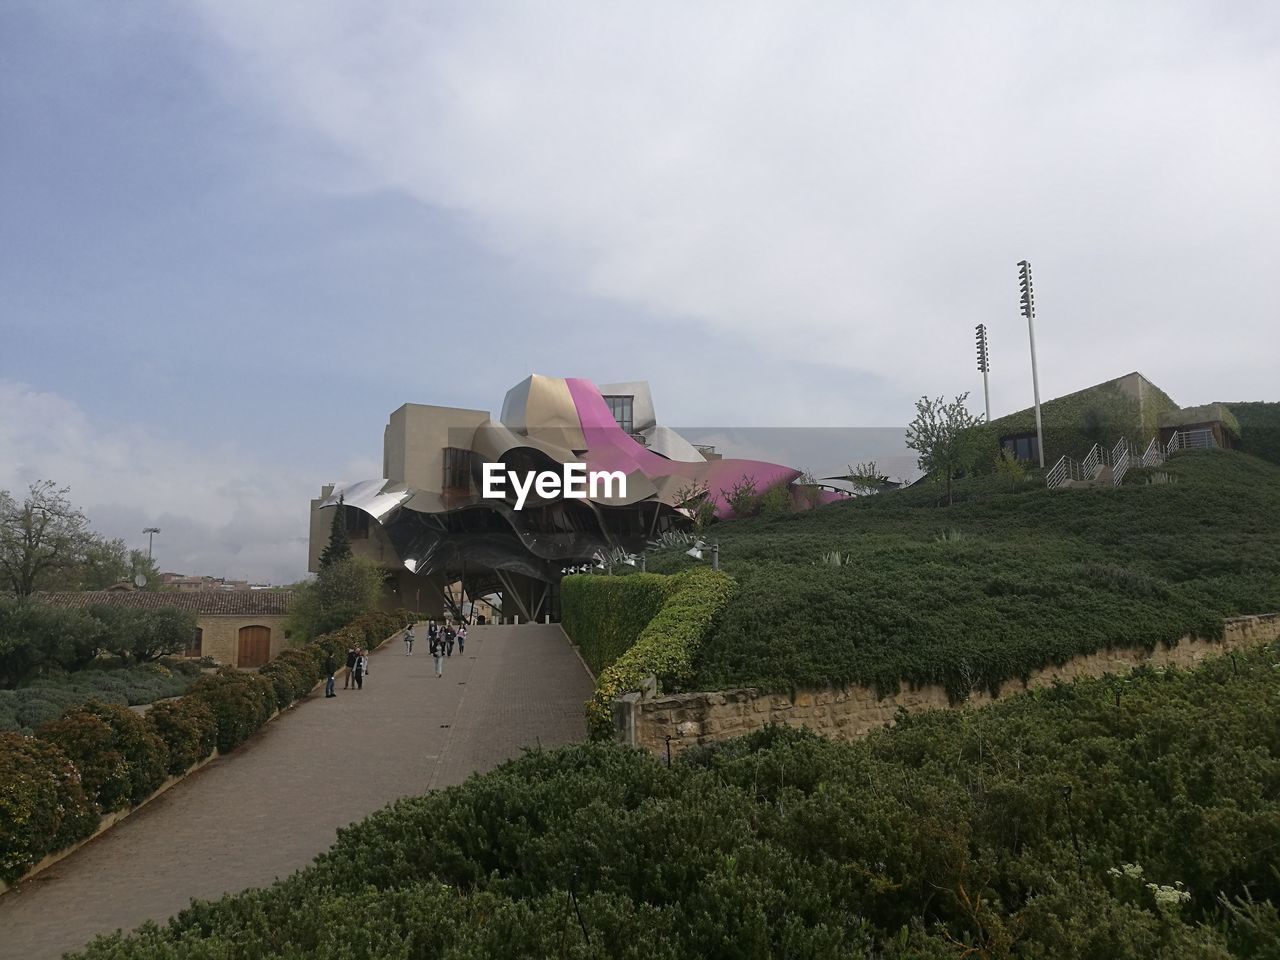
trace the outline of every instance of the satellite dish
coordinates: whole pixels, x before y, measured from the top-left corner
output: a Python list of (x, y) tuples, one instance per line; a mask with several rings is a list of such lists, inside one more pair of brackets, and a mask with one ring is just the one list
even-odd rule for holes
[(147, 579), (145, 575), (140, 572), (133, 577), (133, 582), (136, 587), (140, 589), (145, 587), (147, 583)]

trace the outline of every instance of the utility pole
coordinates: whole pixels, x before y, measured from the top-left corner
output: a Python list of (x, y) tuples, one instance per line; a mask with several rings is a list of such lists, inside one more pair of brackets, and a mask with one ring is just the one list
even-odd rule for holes
[(1024, 260), (1018, 262), (1019, 274), (1021, 312), (1028, 322), (1034, 397), (1039, 466), (1043, 471), (1045, 464), (1042, 427), (1034, 328), (1034, 319), (1035, 313), (1031, 266), (1030, 261)]
[(976, 326), (977, 355), (978, 369), (983, 375), (985, 410), (986, 423), (991, 423), (991, 414), (989, 388), (989, 356), (987, 330), (986, 325), (981, 323)]

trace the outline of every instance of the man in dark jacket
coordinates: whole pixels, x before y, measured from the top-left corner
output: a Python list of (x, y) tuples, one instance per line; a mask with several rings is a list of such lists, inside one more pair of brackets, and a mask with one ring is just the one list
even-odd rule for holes
[(344, 678), (344, 689), (348, 689), (352, 681), (352, 674), (358, 658), (357, 650), (353, 647), (349, 647), (346, 657), (347, 674)]
[(336, 679), (335, 681), (336, 663), (334, 658), (331, 654), (326, 657), (324, 665), (324, 673), (326, 677), (325, 698), (336, 696), (335, 689)]

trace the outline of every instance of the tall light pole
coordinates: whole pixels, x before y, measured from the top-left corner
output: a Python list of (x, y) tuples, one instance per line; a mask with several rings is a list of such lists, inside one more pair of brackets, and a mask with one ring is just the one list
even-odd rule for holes
[(977, 358), (978, 369), (983, 375), (986, 423), (990, 423), (991, 417), (988, 376), (989, 372), (989, 358), (987, 329), (985, 325), (980, 323), (976, 327)]
[(161, 532), (161, 529), (157, 527), (148, 527), (143, 529), (143, 533), (148, 535), (148, 556), (149, 562), (152, 558), (153, 539), (154, 535)]
[(1042, 470), (1045, 466), (1042, 427), (1041, 410), (1038, 382), (1034, 327), (1034, 296), (1030, 261), (1024, 260), (1018, 262), (1021, 312), (1028, 322), (1035, 408), (1035, 414), (1039, 465)]

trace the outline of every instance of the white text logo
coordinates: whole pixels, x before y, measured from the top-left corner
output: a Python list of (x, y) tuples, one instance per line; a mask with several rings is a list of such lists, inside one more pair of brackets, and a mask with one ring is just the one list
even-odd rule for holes
[(485, 462), (483, 466), (482, 496), (487, 499), (506, 499), (508, 486), (515, 495), (514, 509), (521, 511), (531, 490), (544, 501), (562, 497), (568, 499), (605, 499), (626, 497), (626, 475), (620, 471), (588, 471), (584, 463), (565, 463), (560, 474), (551, 470), (521, 473), (507, 470), (504, 463)]

